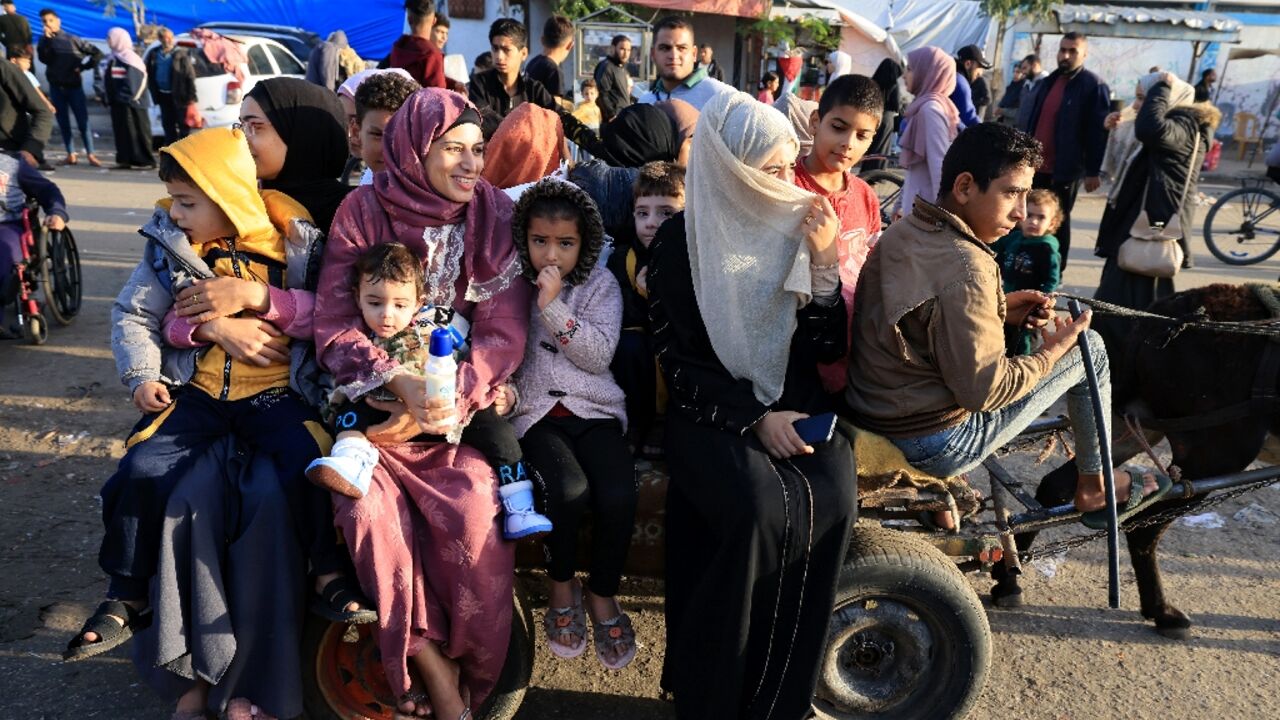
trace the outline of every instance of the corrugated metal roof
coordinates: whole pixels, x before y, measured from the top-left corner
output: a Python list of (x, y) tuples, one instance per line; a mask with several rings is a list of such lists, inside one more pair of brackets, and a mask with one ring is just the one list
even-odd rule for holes
[(1061, 23), (1078, 22), (1101, 23), (1112, 25), (1123, 23), (1161, 23), (1201, 30), (1213, 30), (1223, 32), (1238, 32), (1242, 27), (1242, 23), (1228, 16), (1217, 13), (1158, 8), (1112, 6), (1108, 5), (1058, 5), (1053, 10)]

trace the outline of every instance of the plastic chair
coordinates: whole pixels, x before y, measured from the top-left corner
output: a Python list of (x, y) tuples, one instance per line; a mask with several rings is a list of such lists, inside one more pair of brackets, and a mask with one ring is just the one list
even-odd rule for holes
[(1237, 142), (1239, 151), (1238, 159), (1243, 160), (1246, 149), (1251, 145), (1256, 145), (1260, 146), (1262, 141), (1261, 137), (1259, 121), (1255, 114), (1244, 112), (1235, 113), (1233, 139)]

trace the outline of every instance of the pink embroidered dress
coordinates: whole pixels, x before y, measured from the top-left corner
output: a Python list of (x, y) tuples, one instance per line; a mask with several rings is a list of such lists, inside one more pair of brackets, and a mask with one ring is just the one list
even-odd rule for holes
[[(423, 162), (432, 142), (458, 122), (480, 121), (465, 97), (446, 90), (426, 88), (413, 95), (388, 123), (383, 144), (388, 170), (348, 196), (335, 217), (324, 256), (315, 311), (315, 341), (321, 363), (357, 397), (385, 383), (400, 371), (396, 362), (367, 338), (352, 288), (352, 268), (359, 255), (374, 244), (402, 242), (423, 260), (429, 303), (452, 308), (471, 322), (470, 356), (459, 364), (459, 417), (465, 418), (493, 402), (496, 388), (515, 370), (523, 356), (531, 297), (528, 283), (514, 283), (520, 265), (511, 238), (511, 200), (481, 179), (469, 204), (452, 203), (431, 189)], [(514, 546), (501, 540), (496, 478), (483, 456), (469, 447), (445, 443), (408, 442), (379, 445), (380, 457), (369, 492), (359, 501), (335, 495), (335, 523), (347, 540), (362, 588), (375, 603), (379, 616), (378, 641), (390, 688), (399, 696), (409, 690), (408, 660), (432, 640), (460, 665), (463, 680), (477, 708), (493, 689), (503, 667), (510, 633)]]

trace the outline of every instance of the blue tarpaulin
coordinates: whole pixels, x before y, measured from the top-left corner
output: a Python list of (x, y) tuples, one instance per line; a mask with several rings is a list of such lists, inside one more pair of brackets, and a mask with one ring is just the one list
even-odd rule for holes
[[(404, 20), (403, 0), (362, 0), (358, 2), (321, 2), (310, 0), (149, 0), (146, 4), (146, 22), (161, 24), (180, 34), (204, 22), (219, 21), (235, 21), (297, 26), (316, 33), (323, 38), (338, 28), (345, 31), (351, 44), (363, 57), (380, 58), (389, 53), (391, 44), (401, 33)], [(134, 33), (128, 9), (117, 5), (115, 16), (105, 17), (103, 7), (84, 0), (73, 2), (59, 2), (55, 0), (18, 0), (19, 12), (30, 20), (35, 41), (42, 35), (38, 12), (46, 7), (54, 10), (62, 19), (64, 30), (87, 39), (104, 39), (111, 27), (120, 26)]]

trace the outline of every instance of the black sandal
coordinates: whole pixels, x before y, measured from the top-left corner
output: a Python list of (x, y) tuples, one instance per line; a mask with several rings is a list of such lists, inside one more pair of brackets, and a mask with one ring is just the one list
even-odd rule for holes
[[(140, 631), (150, 625), (152, 617), (150, 608), (139, 611), (119, 600), (107, 600), (100, 604), (93, 615), (87, 619), (80, 631), (69, 643), (63, 654), (63, 661), (74, 662), (96, 656), (109, 651), (128, 641), (136, 631)], [(84, 639), (84, 635), (90, 632), (96, 633), (100, 639), (91, 642)], [(122, 626), (118, 619), (125, 620)]]
[[(347, 576), (341, 576), (327, 583), (312, 603), (311, 610), (331, 622), (355, 625), (376, 622), (378, 618), (376, 610), (369, 608), (372, 604), (365, 596), (357, 583)], [(345, 609), (352, 601), (364, 607), (351, 611)]]

